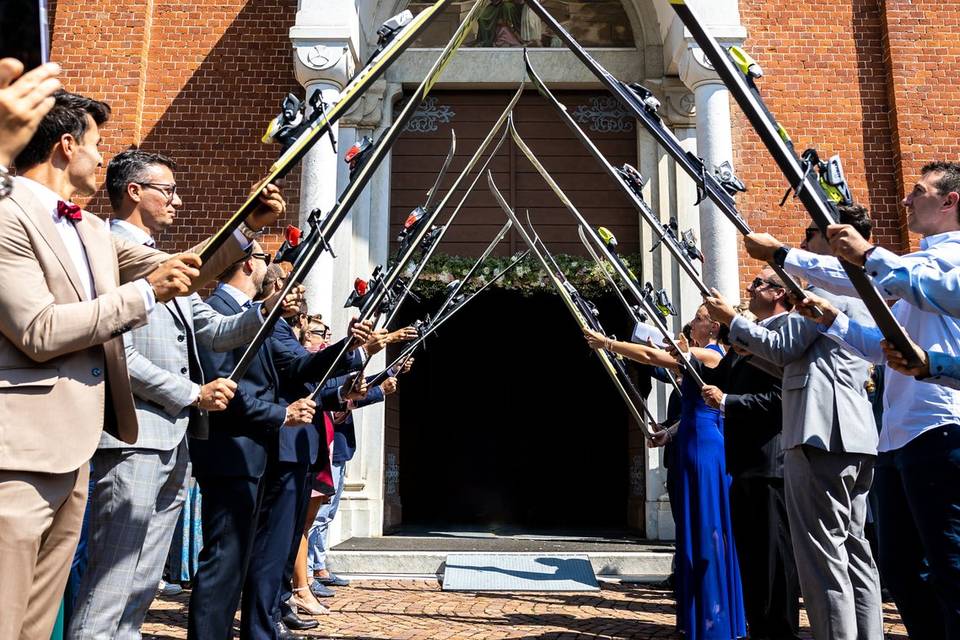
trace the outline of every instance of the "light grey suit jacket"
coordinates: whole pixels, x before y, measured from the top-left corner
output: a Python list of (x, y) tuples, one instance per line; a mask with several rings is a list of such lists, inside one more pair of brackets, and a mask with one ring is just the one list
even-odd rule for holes
[[(204, 421), (198, 410), (190, 410), (194, 388), (190, 376), (191, 340), (195, 371), (202, 377), (202, 369), (197, 358), (197, 345), (216, 351), (229, 351), (249, 343), (261, 325), (259, 304), (236, 316), (223, 316), (206, 304), (197, 293), (156, 305), (149, 315), (147, 323), (123, 335), (127, 362), (139, 428), (138, 440), (133, 444), (124, 443), (104, 431), (98, 448), (129, 448), (167, 451), (176, 448), (182, 440), (188, 427), (193, 431)], [(121, 225), (112, 224), (111, 232), (127, 241), (138, 242), (137, 238)]]
[[(743, 347), (755, 355), (783, 369), (782, 401), (783, 409), (782, 445), (784, 450), (806, 444), (828, 451), (876, 455), (878, 435), (865, 386), (868, 376), (869, 364), (851, 354), (820, 332), (816, 323), (792, 312), (776, 330), (770, 330), (736, 316), (731, 324), (730, 337), (732, 343)], [(850, 317), (859, 321), (870, 322), (869, 313), (859, 299), (831, 294), (817, 287), (810, 287), (811, 291), (829, 300)]]

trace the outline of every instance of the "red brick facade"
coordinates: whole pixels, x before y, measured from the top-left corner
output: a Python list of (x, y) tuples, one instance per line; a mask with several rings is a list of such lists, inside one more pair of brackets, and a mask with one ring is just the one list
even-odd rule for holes
[[(178, 162), (177, 181), (184, 204), (181, 218), (159, 242), (164, 249), (183, 249), (204, 239), (244, 202), (248, 189), (260, 179), (276, 156), (277, 147), (259, 143), (267, 122), (276, 115), (280, 100), (287, 92), (301, 90), (293, 75), (289, 29), (295, 20), (296, 3), (291, 0), (191, 0), (115, 0), (93, 3), (76, 0), (56, 0), (52, 13), (54, 59), (65, 67), (65, 87), (110, 102), (114, 113), (103, 134), (106, 159), (132, 144), (171, 156)], [(284, 180), (290, 221), (296, 219), (300, 175), (296, 171)], [(88, 206), (96, 213), (110, 212), (104, 190)]]
[[(918, 239), (906, 232), (904, 211), (899, 204), (906, 186), (912, 186), (922, 165), (933, 159), (960, 160), (957, 120), (960, 115), (960, 96), (951, 90), (951, 82), (960, 70), (960, 41), (954, 35), (960, 19), (960, 7), (928, 1), (852, 0), (833, 4), (826, 13), (816, 5), (740, 2), (741, 19), (748, 32), (746, 47), (761, 64), (766, 74), (760, 84), (767, 104), (790, 133), (799, 151), (815, 145), (824, 156), (840, 153), (855, 199), (868, 206), (875, 219), (876, 240), (895, 250), (905, 250)], [(737, 199), (756, 230), (768, 231), (797, 245), (809, 218), (797, 200), (780, 209), (775, 206), (785, 188), (784, 180), (744, 117), (734, 108), (734, 153), (739, 174), (751, 189)], [(745, 268), (741, 279), (745, 284), (752, 276), (752, 268)]]
[[(242, 202), (247, 187), (258, 179), (275, 156), (275, 148), (258, 142), (283, 93), (299, 88), (293, 77), (288, 30), (295, 18), (294, 0), (194, 0), (113, 0), (109, 3), (56, 0), (53, 12), (53, 56), (64, 64), (67, 88), (110, 101), (115, 115), (105, 134), (107, 157), (133, 143), (174, 156), (180, 164), (179, 178), (184, 199), (183, 219), (160, 244), (181, 249), (202, 238)], [(951, 85), (960, 70), (960, 8), (931, 0), (849, 0), (829, 5), (744, 1), (740, 3), (741, 18), (749, 34), (746, 46), (767, 71), (761, 85), (769, 106), (790, 131), (799, 149), (816, 145), (824, 156), (840, 152), (856, 199), (868, 205), (877, 220), (877, 240), (897, 250), (909, 246), (898, 201), (922, 164), (931, 159), (955, 159), (960, 153), (956, 124), (960, 111), (960, 96)], [(751, 190), (740, 197), (740, 207), (754, 226), (795, 242), (809, 219), (795, 201), (775, 207), (786, 184), (744, 119), (734, 107), (734, 154), (739, 173)], [(297, 209), (297, 175), (286, 179), (292, 220)], [(96, 212), (107, 211), (107, 199), (98, 195), (89, 206)], [(743, 280), (748, 281), (752, 266), (744, 270)]]

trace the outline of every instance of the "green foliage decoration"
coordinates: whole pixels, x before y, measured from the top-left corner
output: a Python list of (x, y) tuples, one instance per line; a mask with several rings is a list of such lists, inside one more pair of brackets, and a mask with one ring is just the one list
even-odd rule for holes
[[(427, 299), (440, 294), (449, 282), (464, 276), (478, 258), (442, 254), (436, 253), (430, 260), (412, 290)], [(564, 274), (583, 295), (588, 297), (611, 293), (611, 286), (603, 275), (598, 265), (589, 257), (555, 253), (554, 258)], [(529, 255), (495, 284), (494, 288), (515, 291), (525, 295), (544, 293), (555, 293), (555, 289), (534, 256)], [(513, 256), (491, 256), (482, 264), (466, 287), (466, 292), (474, 291), (488, 282), (512, 262)], [(635, 254), (623, 257), (625, 263), (640, 277), (641, 254)], [(614, 271), (608, 266), (611, 275)]]

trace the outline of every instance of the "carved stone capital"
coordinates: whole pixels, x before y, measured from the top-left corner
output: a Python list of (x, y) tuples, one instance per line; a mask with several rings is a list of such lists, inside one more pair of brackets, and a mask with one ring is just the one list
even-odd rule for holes
[(290, 38), (294, 48), (295, 77), (303, 86), (325, 84), (343, 88), (355, 72), (360, 61), (360, 26), (353, 0), (302, 0), (300, 9), (297, 13), (295, 25), (290, 29)]
[(686, 87), (693, 91), (703, 84), (723, 84), (714, 68), (701, 49), (695, 46), (689, 46), (678, 61), (679, 76)]
[(375, 129), (380, 126), (383, 119), (384, 109), (384, 100), (387, 88), (387, 82), (381, 78), (376, 81), (344, 115), (340, 121), (340, 126), (367, 129)]
[(661, 115), (671, 126), (690, 127), (695, 127), (696, 121), (696, 112), (695, 97), (691, 90), (679, 83), (672, 83), (663, 87), (664, 103), (661, 109)]

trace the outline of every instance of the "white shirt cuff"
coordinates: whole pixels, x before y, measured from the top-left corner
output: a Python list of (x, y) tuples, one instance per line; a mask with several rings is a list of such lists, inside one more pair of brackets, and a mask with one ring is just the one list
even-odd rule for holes
[(138, 287), (144, 302), (146, 312), (149, 314), (156, 305), (156, 300), (152, 287), (145, 278), (134, 280), (134, 284)]
[(818, 326), (821, 332), (834, 339), (845, 342), (847, 334), (849, 330), (849, 317), (842, 312), (839, 311), (834, 321), (829, 328), (824, 329), (823, 325)]
[(198, 384), (192, 382), (192, 390), (190, 396), (190, 403), (187, 405), (190, 406), (194, 404), (199, 396), (200, 396), (201, 388)]
[(725, 414), (725, 404), (727, 396), (725, 392), (721, 397), (719, 411), (720, 409), (721, 414)]

